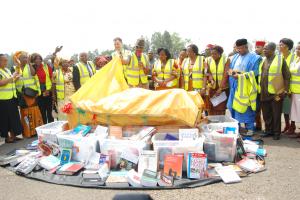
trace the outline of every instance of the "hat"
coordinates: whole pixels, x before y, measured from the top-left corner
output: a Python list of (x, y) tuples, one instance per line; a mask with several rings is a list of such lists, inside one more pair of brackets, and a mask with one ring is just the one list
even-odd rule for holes
[(259, 46), (264, 47), (266, 43), (265, 41), (256, 41), (255, 44), (255, 46)]
[(208, 49), (212, 49), (215, 45), (211, 44), (207, 44), (206, 48)]
[(236, 41), (236, 45), (237, 47), (245, 45), (249, 44), (248, 43), (247, 39), (246, 39), (242, 38), (244, 39), (239, 39)]
[(145, 42), (144, 38), (139, 38), (136, 42), (135, 47), (144, 48), (145, 46)]

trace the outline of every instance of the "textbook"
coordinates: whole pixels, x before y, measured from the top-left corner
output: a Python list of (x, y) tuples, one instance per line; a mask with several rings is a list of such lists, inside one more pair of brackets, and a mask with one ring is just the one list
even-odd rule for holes
[(150, 150), (143, 150), (140, 155), (138, 165), (138, 173), (141, 174), (143, 173), (145, 169), (147, 169), (153, 171), (157, 171), (158, 163), (158, 161), (157, 152)]
[(52, 155), (48, 155), (50, 156), (45, 156), (40, 159), (39, 164), (41, 167), (47, 170), (50, 170), (60, 165), (60, 160), (56, 157)]
[(205, 178), (207, 169), (207, 158), (206, 154), (202, 153), (188, 153), (187, 160), (187, 177), (193, 179), (201, 179)]
[(238, 175), (234, 170), (232, 167), (228, 166), (223, 166), (221, 167), (217, 167), (216, 170), (219, 175), (222, 179), (224, 183), (228, 184), (230, 183), (234, 183), (241, 182), (241, 178)]
[(59, 168), (56, 172), (57, 174), (66, 175), (72, 175), (81, 170), (84, 166), (84, 164), (79, 162), (70, 162), (66, 164)]
[(166, 155), (164, 161), (164, 169), (163, 171), (165, 175), (172, 176), (180, 179), (182, 176), (182, 169), (183, 159), (183, 155)]
[(31, 156), (32, 157), (29, 157), (22, 161), (15, 169), (17, 173), (25, 174), (25, 175), (30, 173), (35, 168), (39, 162), (39, 159), (35, 157)]
[(63, 165), (69, 162), (70, 162), (72, 153), (72, 149), (64, 149), (64, 147), (61, 151), (60, 161), (60, 165)]
[(156, 187), (157, 185), (158, 180), (157, 179), (157, 172), (151, 171), (146, 169), (146, 171), (145, 169), (141, 178), (141, 184), (146, 187)]
[(142, 187), (141, 180), (141, 175), (137, 173), (133, 168), (132, 170), (130, 170), (127, 174), (127, 180), (130, 185), (134, 187)]
[(106, 186), (117, 187), (128, 187), (129, 185), (127, 181), (127, 175), (128, 171), (111, 171), (108, 177), (105, 182)]
[(179, 129), (179, 140), (182, 141), (188, 141), (195, 140), (198, 138), (199, 130), (197, 128), (193, 128), (191, 129)]

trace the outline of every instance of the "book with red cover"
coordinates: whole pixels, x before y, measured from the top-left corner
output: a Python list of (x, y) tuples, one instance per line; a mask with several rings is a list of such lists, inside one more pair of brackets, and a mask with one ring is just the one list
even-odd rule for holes
[(183, 159), (183, 155), (178, 154), (176, 155), (166, 155), (164, 159), (164, 174), (168, 176), (172, 176), (176, 178), (181, 178), (182, 176), (182, 169)]
[(83, 163), (79, 163), (72, 162), (68, 163), (64, 165), (56, 171), (57, 174), (72, 175), (79, 171), (80, 170), (84, 167), (84, 164)]

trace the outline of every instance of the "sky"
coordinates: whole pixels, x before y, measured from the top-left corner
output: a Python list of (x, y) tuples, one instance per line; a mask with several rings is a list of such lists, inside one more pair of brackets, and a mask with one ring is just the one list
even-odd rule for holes
[(63, 49), (59, 56), (69, 57), (75, 53), (96, 49), (100, 52), (107, 49), (113, 49), (113, 38), (120, 36), (125, 44), (133, 44), (142, 35), (151, 39), (152, 33), (159, 31), (177, 32), (183, 38), (188, 38), (202, 50), (209, 43), (221, 45), (228, 52), (232, 49), (233, 43), (239, 38), (246, 38), (250, 41), (263, 39), (278, 43), (281, 38), (288, 37), (296, 42), (300, 41), (300, 25), (299, 7), (296, 0), (273, 1), (263, 0), (209, 0), (205, 1), (197, 0), (153, 0), (149, 1), (139, 0), (110, 0), (104, 1), (96, 0), (2, 0), (0, 15), (2, 23), (0, 38), (0, 53), (10, 53), (20, 50), (24, 50), (30, 53), (37, 52), (44, 56), (54, 51), (56, 46), (63, 45)]

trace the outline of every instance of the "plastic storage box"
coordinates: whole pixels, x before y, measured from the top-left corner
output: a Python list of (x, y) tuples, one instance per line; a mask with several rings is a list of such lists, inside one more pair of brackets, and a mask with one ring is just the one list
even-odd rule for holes
[(222, 130), (227, 127), (231, 127), (235, 128), (235, 133), (238, 134), (239, 134), (239, 128), (238, 121), (228, 116), (224, 115), (216, 115), (214, 116), (207, 116), (207, 118), (209, 122), (207, 125), (205, 125), (209, 130), (213, 131)]
[(167, 134), (168, 134), (178, 139), (179, 137), (179, 133), (173, 133), (158, 133), (153, 136), (152, 139), (153, 146), (154, 150), (158, 152), (159, 166), (159, 168), (163, 168), (164, 160), (164, 156), (167, 154), (184, 154), (183, 170), (185, 171), (186, 169), (186, 159), (187, 153), (192, 152), (203, 152), (203, 148), (204, 138), (203, 136), (193, 141), (189, 141), (169, 140), (164, 140)]
[(65, 126), (69, 123), (66, 121), (57, 121), (50, 123), (37, 127), (36, 130), (38, 137), (39, 141), (45, 141), (57, 143), (57, 138), (56, 134), (60, 133), (64, 131), (64, 126)]
[(235, 157), (236, 153), (237, 143), (238, 134), (222, 134), (214, 132), (210, 132), (212, 133), (205, 133), (204, 151), (207, 155), (209, 161), (220, 162), (234, 162)]

